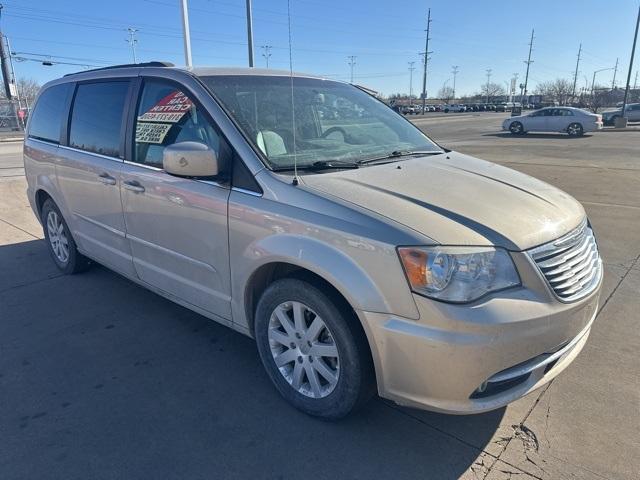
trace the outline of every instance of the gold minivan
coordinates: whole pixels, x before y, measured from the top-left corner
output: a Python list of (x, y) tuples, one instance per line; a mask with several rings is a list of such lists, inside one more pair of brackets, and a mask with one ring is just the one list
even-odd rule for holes
[(304, 412), (327, 418), (341, 418), (375, 394), (412, 407), (461, 414), (481, 412), (504, 406), (548, 382), (569, 365), (585, 345), (597, 310), (603, 269), (594, 235), (582, 206), (567, 194), (543, 182), (501, 166), (442, 148), (401, 116), (357, 86), (308, 75), (261, 69), (177, 68), (158, 62), (84, 71), (50, 82), (42, 88), (28, 125), (23, 154), (30, 202), (41, 222), (53, 260), (64, 273), (78, 273), (97, 262), (167, 298), (254, 338), (268, 376), (285, 399)]

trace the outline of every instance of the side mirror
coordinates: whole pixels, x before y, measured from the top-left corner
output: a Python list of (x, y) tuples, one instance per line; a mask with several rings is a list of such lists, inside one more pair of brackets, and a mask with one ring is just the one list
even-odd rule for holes
[(207, 145), (199, 142), (189, 141), (175, 143), (164, 148), (163, 155), (163, 168), (168, 174), (184, 177), (204, 177), (215, 176), (219, 174), (219, 167), (216, 152)]

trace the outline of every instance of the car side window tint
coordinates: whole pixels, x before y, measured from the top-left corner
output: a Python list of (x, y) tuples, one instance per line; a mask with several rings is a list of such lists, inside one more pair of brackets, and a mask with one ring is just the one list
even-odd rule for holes
[(135, 132), (133, 155), (133, 162), (163, 168), (163, 153), (165, 148), (170, 145), (181, 142), (197, 142), (210, 146), (224, 166), (223, 157), (228, 153), (226, 148), (221, 148), (223, 143), (217, 130), (189, 96), (172, 83), (155, 80), (148, 80), (144, 82), (136, 113)]
[(28, 136), (33, 138), (58, 144), (60, 139), (62, 125), (66, 111), (68, 92), (72, 85), (71, 83), (66, 83), (47, 88), (39, 97), (30, 120), (29, 127)]
[(82, 84), (78, 85), (73, 103), (69, 134), (69, 146), (90, 152), (115, 157), (119, 157), (122, 125), (129, 85), (129, 81), (108, 81)]

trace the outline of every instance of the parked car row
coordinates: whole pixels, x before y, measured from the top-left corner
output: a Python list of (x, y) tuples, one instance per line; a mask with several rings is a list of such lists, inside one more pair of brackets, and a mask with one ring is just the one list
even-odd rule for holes
[[(515, 107), (519, 107), (522, 105), (518, 102), (503, 102), (499, 103), (445, 104), (431, 104), (425, 106), (425, 112), (438, 112), (451, 113), (472, 112), (487, 111), (506, 112), (510, 111)], [(422, 105), (411, 105), (409, 106), (403, 106), (399, 107), (399, 111), (405, 115), (418, 114), (422, 113)], [(533, 105), (526, 104), (522, 109), (533, 108)]]

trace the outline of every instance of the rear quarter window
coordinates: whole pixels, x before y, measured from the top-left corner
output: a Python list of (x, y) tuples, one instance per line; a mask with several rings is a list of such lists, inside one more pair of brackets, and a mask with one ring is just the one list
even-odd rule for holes
[(129, 85), (129, 81), (116, 80), (109, 81), (79, 84), (74, 98), (69, 133), (69, 146), (90, 152), (114, 157), (118, 157), (120, 153), (120, 142), (123, 124), (123, 118)]
[(39, 97), (30, 120), (28, 135), (29, 137), (58, 144), (60, 139), (61, 130), (66, 112), (67, 102), (71, 84), (67, 83), (50, 87), (43, 91)]

